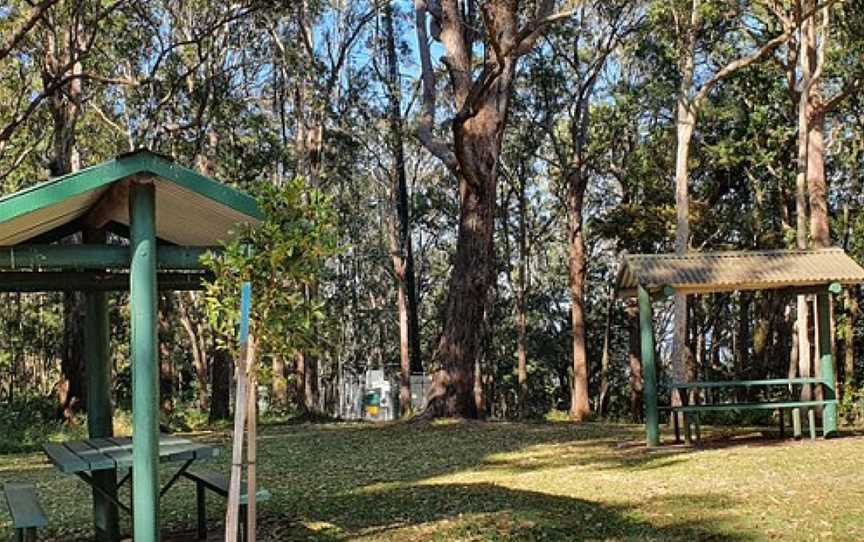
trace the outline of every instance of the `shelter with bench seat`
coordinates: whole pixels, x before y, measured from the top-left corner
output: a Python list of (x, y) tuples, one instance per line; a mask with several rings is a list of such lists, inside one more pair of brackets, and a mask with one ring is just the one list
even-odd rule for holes
[(840, 293), (842, 288), (864, 282), (864, 269), (838, 248), (809, 250), (774, 250), (743, 252), (692, 252), (684, 254), (624, 255), (617, 282), (619, 296), (638, 298), (642, 370), (647, 442), (650, 447), (660, 445), (658, 395), (652, 310), (652, 300), (680, 293), (688, 295), (751, 290), (781, 290), (796, 294), (815, 294), (817, 303), (816, 323), (818, 339), (818, 377), (714, 382), (672, 382), (670, 388), (683, 390), (731, 387), (756, 387), (818, 385), (822, 390), (823, 399), (808, 401), (787, 400), (745, 403), (697, 404), (668, 407), (671, 412), (695, 413), (697, 421), (699, 412), (731, 410), (764, 410), (803, 409), (808, 411), (812, 437), (814, 408), (823, 408), (823, 435), (830, 436), (837, 432), (837, 401), (830, 321), (830, 294)]
[[(133, 537), (136, 542), (159, 541), (159, 413), (157, 307), (157, 289), (183, 290), (200, 289), (206, 273), (199, 256), (230, 237), (240, 224), (257, 224), (263, 217), (253, 197), (146, 150), (121, 155), (113, 160), (50, 180), (0, 198), (0, 291), (15, 292), (56, 291), (83, 291), (85, 300), (84, 345), (86, 361), (88, 427), (90, 438), (112, 437), (112, 419), (107, 290), (130, 290), (133, 435), (132, 450)], [(104, 494), (116, 490), (116, 470), (91, 473), (101, 491), (94, 491), (94, 522), (99, 540), (114, 540), (117, 536), (117, 509)], [(84, 244), (51, 244), (80, 233)], [(108, 244), (108, 232), (129, 240)]]

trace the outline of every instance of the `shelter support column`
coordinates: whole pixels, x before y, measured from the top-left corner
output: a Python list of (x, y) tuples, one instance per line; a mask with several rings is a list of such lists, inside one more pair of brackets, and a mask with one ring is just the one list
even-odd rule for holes
[(151, 183), (138, 181), (132, 183), (130, 191), (130, 233), (131, 253), (130, 276), (131, 328), (132, 383), (133, 391), (133, 537), (136, 542), (155, 542), (159, 541), (158, 407), (159, 401), (157, 351), (157, 307), (155, 213), (155, 186)]
[[(111, 398), (110, 331), (107, 298), (105, 292), (85, 292), (85, 313), (84, 342), (86, 359), (87, 391), (88, 433), (90, 438), (105, 438), (113, 436), (113, 420)], [(92, 472), (94, 485), (100, 487), (102, 491), (93, 490), (94, 514), (94, 526), (97, 540), (112, 542), (119, 539), (118, 514), (117, 507), (103, 496), (107, 493), (116, 499), (116, 470), (101, 470)], [(104, 232), (84, 231), (84, 243), (104, 243), (106, 239)]]
[[(830, 298), (827, 290), (817, 294), (817, 320), (819, 340), (818, 346), (820, 375), (822, 380), (823, 397), (825, 401), (836, 401), (837, 396), (836, 391), (835, 376), (832, 349), (832, 337), (830, 325)], [(828, 438), (837, 434), (837, 407), (836, 402), (832, 402), (825, 405), (822, 412), (823, 435)]]
[(656, 372), (654, 359), (655, 353), (651, 302), (648, 292), (640, 285), (638, 291), (641, 345), (641, 358), (643, 378), (643, 392), (645, 411), (645, 420), (648, 446), (659, 446), (660, 442)]

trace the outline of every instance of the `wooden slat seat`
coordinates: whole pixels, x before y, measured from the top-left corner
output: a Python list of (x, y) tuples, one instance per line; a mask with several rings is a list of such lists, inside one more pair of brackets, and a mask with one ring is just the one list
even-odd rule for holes
[[(816, 439), (815, 427), (814, 408), (829, 405), (837, 405), (836, 399), (822, 400), (807, 400), (781, 399), (746, 403), (741, 402), (725, 403), (691, 404), (685, 405), (661, 407), (661, 410), (690, 414), (694, 414), (696, 430), (698, 440), (700, 431), (699, 414), (703, 412), (780, 410), (780, 430), (781, 438), (784, 433), (784, 424), (783, 409), (809, 409), (808, 415), (810, 420), (810, 437)], [(779, 386), (824, 385), (824, 379), (806, 377), (808, 378), (782, 378), (753, 380), (719, 381), (673, 382), (670, 387), (674, 389), (685, 390), (731, 388), (745, 388), (762, 387), (767, 388)], [(673, 416), (676, 442), (680, 441), (680, 437), (677, 416)], [(689, 431), (690, 425), (688, 421), (687, 430)]]
[(677, 412), (695, 412), (718, 411), (741, 410), (769, 410), (789, 408), (796, 408), (822, 406), (829, 404), (837, 404), (836, 400), (815, 400), (811, 401), (771, 401), (755, 403), (732, 403), (710, 404), (702, 404), (675, 406), (665, 407), (665, 409)]
[(36, 542), (36, 529), (47, 525), (47, 517), (38, 500), (33, 486), (25, 483), (7, 482), (4, 486), (4, 494), (12, 520), (12, 526), (16, 530), (18, 542)]
[[(225, 498), (228, 497), (230, 482), (229, 478), (220, 473), (201, 469), (187, 469), (182, 475), (196, 484), (196, 493), (198, 524), (198, 540), (204, 540), (207, 536), (206, 513), (206, 491), (209, 490)], [(246, 508), (248, 504), (247, 481), (241, 481), (239, 540), (244, 540), (246, 519)], [(255, 493), (255, 502), (265, 502), (270, 500), (272, 496), (270, 492), (263, 488), (258, 488)]]
[(799, 385), (808, 384), (824, 384), (823, 380), (819, 378), (780, 378), (778, 379), (744, 380), (730, 381), (717, 381), (675, 382), (671, 384), (671, 388), (682, 389), (693, 389), (737, 387), (757, 387), (762, 386), (766, 387), (773, 386)]

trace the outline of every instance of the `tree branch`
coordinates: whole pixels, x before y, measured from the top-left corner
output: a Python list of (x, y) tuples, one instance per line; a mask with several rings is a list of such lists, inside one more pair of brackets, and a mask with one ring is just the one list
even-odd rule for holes
[(415, 22), (421, 68), (422, 92), (422, 107), (416, 132), (417, 138), (426, 149), (440, 160), (455, 175), (458, 171), (458, 164), (455, 154), (446, 143), (436, 138), (434, 134), (437, 94), (437, 81), (432, 63), (427, 28), (427, 17), (428, 5), (426, 0), (415, 0)]
[(25, 21), (0, 48), (0, 60), (2, 60), (11, 53), (11, 52), (24, 38), (27, 34), (43, 16), (47, 10), (59, 2), (59, 0), (44, 0), (36, 5), (30, 10), (28, 18)]
[(752, 54), (738, 59), (731, 62), (717, 72), (709, 81), (705, 83), (697, 93), (694, 99), (694, 103), (698, 104), (706, 99), (709, 92), (721, 81), (738, 71), (754, 64), (762, 60), (791, 38), (792, 34), (785, 31), (783, 33), (768, 42)]

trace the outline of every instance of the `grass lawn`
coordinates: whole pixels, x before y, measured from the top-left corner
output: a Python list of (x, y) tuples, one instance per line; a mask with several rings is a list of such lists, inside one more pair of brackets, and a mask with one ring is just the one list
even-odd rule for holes
[[(274, 494), (274, 500), (261, 506), (262, 540), (310, 540), (417, 541), (486, 540), (864, 540), (864, 437), (853, 436), (827, 441), (803, 442), (724, 437), (699, 450), (668, 446), (649, 453), (641, 444), (644, 435), (641, 426), (555, 423), (532, 424), (451, 422), (428, 426), (347, 424), (264, 427), (259, 443), (261, 483)], [(62, 475), (46, 464), (41, 454), (0, 455), (0, 481), (27, 480), (35, 483), (51, 520), (42, 537), (60, 540), (86, 539), (90, 532), (89, 489), (76, 478)], [(191, 484), (183, 481), (163, 499), (162, 512), (168, 531), (194, 528), (194, 498)], [(225, 503), (214, 497), (209, 506), (213, 521), (220, 522)], [(0, 516), (0, 539), (12, 539), (4, 506)], [(194, 435), (226, 445), (226, 434)], [(227, 469), (227, 449), (214, 468)]]

